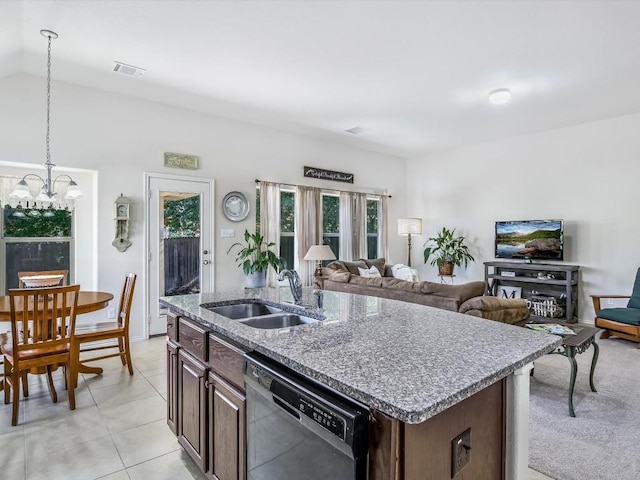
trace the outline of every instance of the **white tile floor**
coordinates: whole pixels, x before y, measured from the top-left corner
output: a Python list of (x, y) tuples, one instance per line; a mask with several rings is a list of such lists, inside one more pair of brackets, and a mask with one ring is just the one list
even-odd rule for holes
[[(0, 477), (4, 480), (76, 480), (93, 479), (116, 480), (163, 480), (192, 479), (201, 480), (205, 478), (179, 445), (175, 437), (166, 425), (166, 341), (163, 336), (132, 344), (134, 376), (130, 376), (117, 358), (94, 363), (106, 369), (102, 376), (87, 375), (80, 377), (76, 397), (77, 407), (75, 411), (69, 410), (61, 372), (56, 372), (56, 386), (60, 402), (52, 404), (43, 376), (29, 376), (29, 399), (21, 399), (19, 425), (11, 427), (11, 406), (0, 401)], [(530, 480), (546, 480), (546, 476), (530, 470)]]

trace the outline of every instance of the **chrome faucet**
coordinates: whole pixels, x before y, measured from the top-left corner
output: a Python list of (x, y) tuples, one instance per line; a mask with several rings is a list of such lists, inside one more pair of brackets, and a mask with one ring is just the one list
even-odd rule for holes
[(295, 304), (298, 305), (301, 303), (302, 295), (302, 284), (298, 274), (295, 270), (284, 269), (280, 271), (277, 278), (280, 282), (286, 278), (288, 279), (290, 288)]

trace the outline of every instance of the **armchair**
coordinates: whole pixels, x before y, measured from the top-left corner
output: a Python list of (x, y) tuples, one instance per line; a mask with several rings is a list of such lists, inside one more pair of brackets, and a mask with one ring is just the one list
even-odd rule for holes
[[(600, 338), (607, 338), (612, 335), (636, 342), (640, 345), (640, 267), (636, 274), (633, 290), (631, 295), (591, 295), (593, 301), (594, 309), (596, 313), (595, 326), (604, 330)], [(626, 307), (610, 308), (601, 309), (601, 298), (612, 299), (630, 298)]]

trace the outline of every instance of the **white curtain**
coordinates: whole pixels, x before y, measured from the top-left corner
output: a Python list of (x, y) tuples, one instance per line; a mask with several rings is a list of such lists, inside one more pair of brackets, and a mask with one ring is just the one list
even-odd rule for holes
[(363, 193), (353, 193), (353, 213), (354, 220), (352, 224), (353, 226), (353, 249), (354, 259), (367, 258), (367, 195)]
[(384, 195), (380, 197), (378, 213), (378, 252), (377, 256), (389, 260), (388, 235), (388, 197)]
[(355, 260), (354, 255), (354, 232), (351, 227), (354, 218), (353, 215), (354, 211), (353, 206), (353, 196), (351, 192), (340, 192), (340, 199), (339, 222), (339, 256), (340, 260), (349, 261)]
[(295, 254), (294, 259), (295, 263), (294, 268), (298, 273), (304, 287), (312, 285), (312, 275), (315, 267), (314, 262), (302, 260), (311, 246), (322, 244), (322, 203), (321, 190), (315, 187), (297, 186), (295, 198), (295, 233), (294, 248)]
[[(275, 243), (274, 251), (279, 255), (280, 249), (280, 184), (261, 181), (259, 189), (260, 195), (260, 229), (266, 243)], [(276, 272), (270, 268), (267, 274), (267, 286), (270, 287), (277, 285)]]
[(367, 227), (366, 223), (367, 215), (367, 195), (362, 193), (348, 192), (340, 192), (340, 232), (339, 236), (340, 246), (340, 260), (351, 261), (362, 258), (367, 258)]

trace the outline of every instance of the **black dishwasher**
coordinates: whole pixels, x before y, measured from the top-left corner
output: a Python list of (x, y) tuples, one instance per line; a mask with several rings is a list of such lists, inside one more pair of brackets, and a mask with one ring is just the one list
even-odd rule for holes
[(368, 475), (368, 408), (322, 385), (254, 352), (245, 354), (247, 442), (247, 476), (249, 480), (365, 480)]

